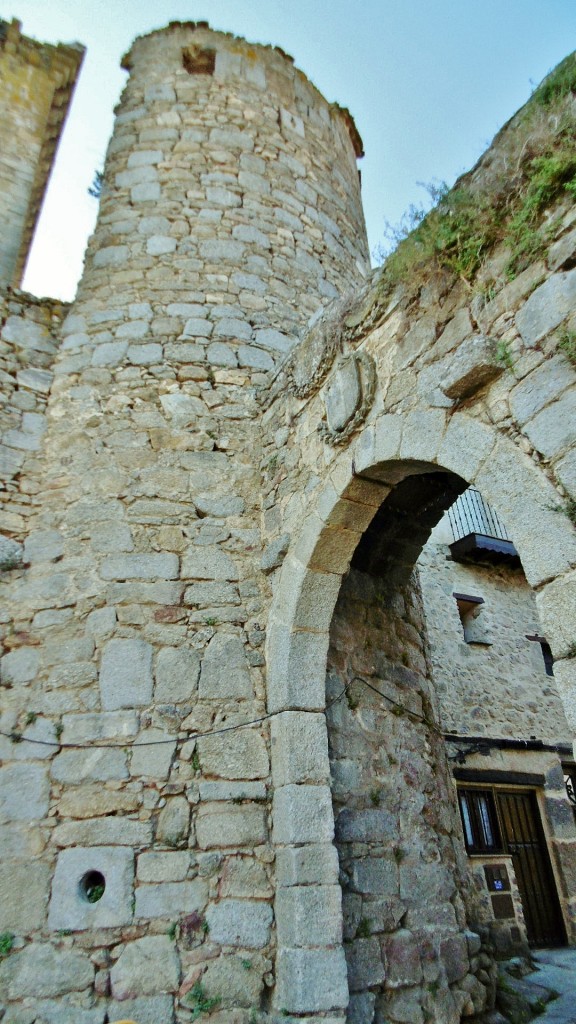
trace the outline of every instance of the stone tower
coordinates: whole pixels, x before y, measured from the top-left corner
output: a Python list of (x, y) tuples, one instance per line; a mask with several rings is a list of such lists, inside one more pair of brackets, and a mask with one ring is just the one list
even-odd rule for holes
[(60, 138), (84, 55), (84, 48), (78, 44), (52, 46), (21, 36), (19, 21), (7, 23), (0, 20), (0, 83), (2, 94), (2, 105), (0, 111), (0, 216), (2, 223), (2, 236), (0, 242), (0, 285), (19, 286)]

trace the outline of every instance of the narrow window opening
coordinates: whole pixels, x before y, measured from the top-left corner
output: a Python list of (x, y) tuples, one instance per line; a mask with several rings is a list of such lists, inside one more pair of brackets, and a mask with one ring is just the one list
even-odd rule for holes
[(182, 51), (182, 61), (184, 69), (191, 75), (199, 75), (204, 74), (209, 75), (213, 75), (215, 67), (215, 50), (209, 48), (191, 47)]
[(454, 593), (463, 630), (465, 643), (474, 644), (490, 645), (492, 641), (489, 635), (485, 614), (484, 599), (480, 597), (458, 593)]
[(491, 853), (501, 851), (502, 847), (493, 795), (490, 790), (459, 789), (458, 795), (466, 848), (468, 853)]

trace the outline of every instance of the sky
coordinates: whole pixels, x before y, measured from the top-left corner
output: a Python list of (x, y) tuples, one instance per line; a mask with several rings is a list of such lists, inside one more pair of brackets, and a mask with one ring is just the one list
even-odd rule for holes
[(134, 37), (176, 20), (207, 20), (212, 27), (241, 35), (251, 41), (282, 46), (327, 98), (351, 109), (367, 153), (361, 162), (363, 197), (371, 251), (383, 240), (386, 223), (396, 224), (410, 204), (427, 200), (421, 183), (452, 181), (475, 163), (498, 130), (527, 99), (535, 86), (576, 44), (576, 0), (0, 0), (0, 18), (21, 20), (23, 33), (45, 42), (82, 42), (87, 52), (47, 194), (23, 285), (31, 293), (72, 300), (82, 268), (83, 253), (97, 214), (97, 202), (87, 194), (95, 171), (101, 168), (113, 124), (113, 110), (127, 77), (118, 64)]

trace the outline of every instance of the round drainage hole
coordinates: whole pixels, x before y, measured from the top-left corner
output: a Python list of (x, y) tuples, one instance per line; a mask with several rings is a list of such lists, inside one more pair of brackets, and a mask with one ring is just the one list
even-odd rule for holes
[(86, 873), (80, 881), (79, 886), (81, 894), (86, 901), (93, 904), (98, 902), (102, 897), (104, 893), (106, 885), (105, 879), (102, 873), (98, 871), (93, 870)]

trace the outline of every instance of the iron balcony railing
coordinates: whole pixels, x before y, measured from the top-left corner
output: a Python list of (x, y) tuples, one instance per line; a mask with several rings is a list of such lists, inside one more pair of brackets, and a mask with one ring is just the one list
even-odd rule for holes
[(483, 498), (480, 492), (472, 486), (461, 494), (448, 511), (449, 521), (454, 540), (450, 547), (454, 559), (458, 561), (472, 561), (476, 562), (487, 561), (494, 563), (505, 562), (515, 566), (520, 564), (518, 555), (502, 521), (495, 511)]

